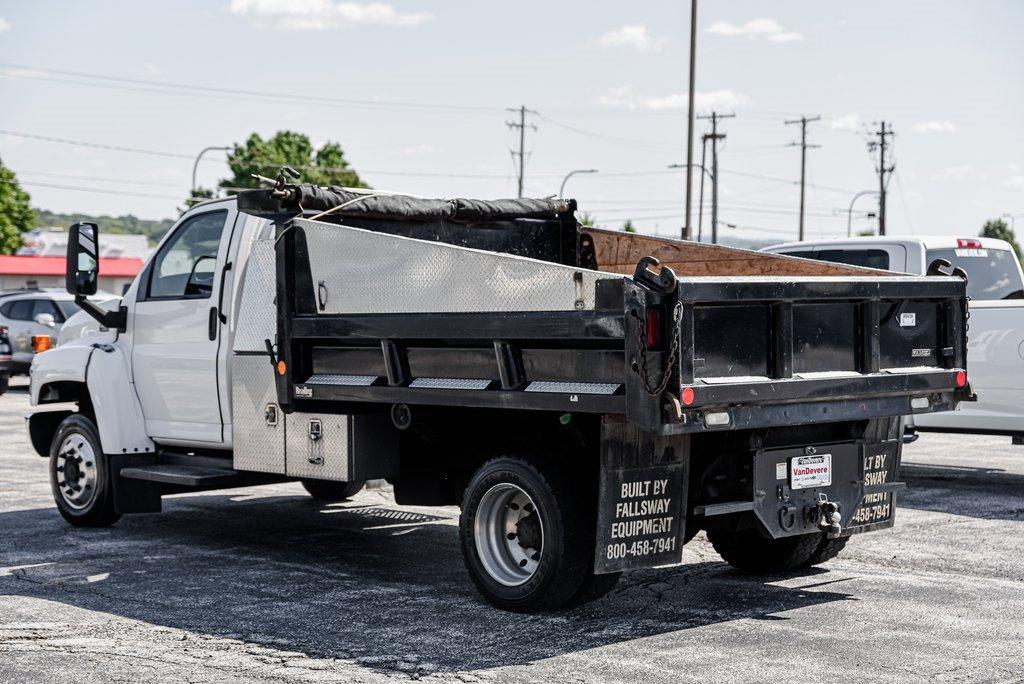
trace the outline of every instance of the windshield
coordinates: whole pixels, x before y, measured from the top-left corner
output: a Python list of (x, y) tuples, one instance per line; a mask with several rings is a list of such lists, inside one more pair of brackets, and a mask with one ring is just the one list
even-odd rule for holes
[(56, 303), (63, 315), (65, 320), (69, 318), (80, 311), (80, 307), (73, 301), (69, 300), (57, 301)]
[(952, 265), (962, 267), (968, 274), (967, 295), (976, 300), (992, 300), (1024, 298), (1024, 288), (1016, 258), (1012, 251), (1004, 250), (973, 248), (960, 248), (956, 249), (938, 249), (928, 250), (928, 263), (940, 258), (948, 260)]

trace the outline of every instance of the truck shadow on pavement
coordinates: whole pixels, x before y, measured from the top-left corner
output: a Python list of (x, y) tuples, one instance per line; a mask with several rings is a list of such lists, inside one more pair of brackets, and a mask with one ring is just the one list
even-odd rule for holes
[(0, 593), (35, 597), (157, 625), (299, 651), (313, 657), (350, 659), (379, 671), (409, 657), (447, 672), (514, 665), (670, 632), (681, 632), (706, 625), (747, 619), (786, 620), (789, 610), (855, 598), (838, 590), (851, 575), (817, 570), (785, 577), (753, 578), (737, 573), (720, 561), (696, 561), (693, 550), (686, 551), (687, 564), (674, 569), (627, 574), (613, 593), (597, 602), (568, 611), (541, 615), (518, 615), (492, 609), (476, 594), (463, 567), (451, 508), (441, 516), (410, 513), (374, 500), (325, 507), (303, 496), (260, 496), (243, 491), (165, 499), (163, 515), (127, 516), (111, 529), (70, 529), (52, 508), (0, 513), (0, 587)]

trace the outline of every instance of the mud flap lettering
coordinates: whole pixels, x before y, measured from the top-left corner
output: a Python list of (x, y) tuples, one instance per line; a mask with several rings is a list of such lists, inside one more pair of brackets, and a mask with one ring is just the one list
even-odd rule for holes
[(594, 570), (597, 574), (677, 564), (681, 561), (683, 535), (685, 531), (685, 489), (688, 437), (682, 436), (667, 438), (650, 436), (627, 424), (606, 422), (603, 430), (601, 467)]
[[(880, 493), (866, 493), (848, 523), (850, 533), (864, 532), (892, 525), (895, 506), (895, 492), (882, 492)], [(864, 481), (866, 489), (895, 482), (899, 458), (897, 444), (869, 444), (865, 446), (864, 460)]]

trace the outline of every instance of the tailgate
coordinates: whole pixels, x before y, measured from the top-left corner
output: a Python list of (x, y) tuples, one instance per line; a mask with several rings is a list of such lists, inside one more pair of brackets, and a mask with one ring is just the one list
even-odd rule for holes
[[(966, 298), (964, 281), (958, 278), (901, 276), (884, 278), (732, 278), (679, 280), (675, 296), (645, 301), (643, 305), (660, 312), (644, 322), (673, 318), (664, 311), (678, 311), (678, 367), (680, 411), (670, 430), (682, 432), (841, 420), (945, 410), (966, 394)], [(638, 337), (633, 349), (647, 353), (649, 365), (661, 369), (665, 364), (650, 363), (651, 350)], [(640, 306), (638, 288), (633, 288), (626, 308)], [(626, 395), (639, 401), (643, 391)]]

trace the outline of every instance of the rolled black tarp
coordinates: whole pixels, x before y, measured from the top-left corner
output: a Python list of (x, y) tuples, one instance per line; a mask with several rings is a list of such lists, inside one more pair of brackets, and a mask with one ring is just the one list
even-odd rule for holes
[(426, 199), (394, 194), (373, 195), (372, 191), (356, 192), (335, 186), (325, 187), (308, 184), (294, 185), (294, 198), (285, 203), (272, 195), (270, 190), (242, 191), (238, 196), (239, 209), (246, 213), (263, 216), (313, 211), (320, 212), (332, 210), (330, 215), (413, 221), (450, 221), (463, 223), (521, 219), (553, 219), (575, 210), (575, 201), (558, 199), (502, 199), (498, 200), (456, 199)]

